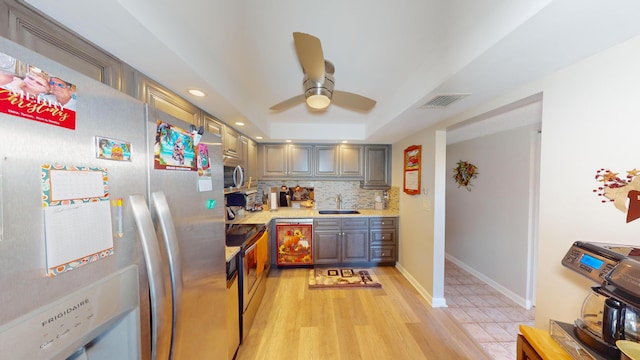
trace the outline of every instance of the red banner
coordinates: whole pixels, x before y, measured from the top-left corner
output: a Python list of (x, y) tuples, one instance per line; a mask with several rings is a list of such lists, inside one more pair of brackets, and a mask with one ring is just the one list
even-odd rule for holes
[(15, 92), (11, 90), (0, 88), (0, 112), (25, 118), (41, 122), (74, 130), (76, 125), (76, 113), (74, 110), (66, 109), (57, 102), (48, 100), (41, 97), (35, 97), (25, 92)]
[(76, 126), (76, 86), (58, 77), (32, 65), (25, 64), (11, 56), (0, 52), (0, 113), (5, 113), (48, 124), (74, 130)]

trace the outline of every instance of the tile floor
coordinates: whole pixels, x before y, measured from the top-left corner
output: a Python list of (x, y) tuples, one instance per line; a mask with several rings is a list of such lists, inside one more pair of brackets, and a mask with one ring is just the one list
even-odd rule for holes
[(485, 350), (494, 360), (512, 360), (516, 358), (516, 340), (520, 324), (534, 325), (535, 308), (527, 310), (482, 281), (450, 261), (445, 261), (445, 284), (444, 291), (449, 314), (457, 320), (461, 325)]

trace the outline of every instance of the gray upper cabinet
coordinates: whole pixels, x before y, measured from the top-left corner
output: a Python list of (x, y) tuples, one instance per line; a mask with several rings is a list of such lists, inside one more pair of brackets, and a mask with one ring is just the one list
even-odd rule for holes
[(363, 175), (363, 169), (364, 157), (363, 146), (359, 145), (314, 145), (314, 151), (315, 161), (314, 176), (325, 178), (354, 179), (362, 179)]
[(313, 145), (285, 144), (266, 144), (261, 146), (262, 160), (261, 162), (262, 176), (266, 178), (292, 178), (309, 177), (313, 175), (312, 167), (313, 163), (312, 156)]
[(129, 95), (134, 95), (133, 76), (133, 69), (116, 58), (103, 51), (54, 22), (44, 17), (19, 1), (5, 0), (0, 3), (1, 14), (0, 19), (0, 35), (64, 65), (76, 71)]
[(247, 150), (245, 158), (246, 159), (245, 166), (245, 176), (247, 179), (251, 176), (257, 187), (257, 180), (259, 179), (258, 166), (258, 154), (257, 143), (247, 138)]
[(385, 189), (390, 187), (391, 183), (391, 173), (390, 146), (386, 145), (365, 145), (364, 150), (365, 155), (364, 174), (364, 180), (362, 183), (361, 187), (367, 189)]
[(287, 165), (286, 146), (285, 144), (267, 144), (262, 146), (262, 159), (261, 164), (263, 177), (286, 177), (288, 173)]
[(224, 128), (224, 124), (214, 117), (206, 113), (203, 113), (203, 119), (205, 131), (210, 132), (208, 133), (219, 135), (222, 139)]
[(315, 163), (314, 176), (321, 177), (337, 177), (339, 174), (339, 150), (338, 145), (316, 145), (314, 149), (314, 153), (316, 161)]
[(258, 177), (257, 162), (257, 144), (252, 140), (244, 136), (241, 136), (242, 152), (242, 163), (244, 166), (244, 172), (245, 184), (247, 184), (248, 186), (249, 178), (252, 178), (252, 186), (256, 186)]
[(362, 145), (347, 145), (343, 144), (339, 146), (339, 171), (340, 169), (339, 177), (362, 178), (363, 174), (364, 154)]
[(242, 143), (240, 134), (234, 129), (230, 127), (225, 125), (224, 127), (223, 144), (223, 155), (226, 157), (240, 160), (242, 157)]
[(164, 87), (156, 82), (139, 74), (137, 98), (161, 111), (193, 125), (200, 126), (201, 111), (195, 106)]
[(312, 167), (313, 161), (312, 154), (313, 154), (311, 145), (305, 145), (290, 144), (288, 147), (288, 158), (289, 176), (298, 177), (303, 177), (312, 176)]

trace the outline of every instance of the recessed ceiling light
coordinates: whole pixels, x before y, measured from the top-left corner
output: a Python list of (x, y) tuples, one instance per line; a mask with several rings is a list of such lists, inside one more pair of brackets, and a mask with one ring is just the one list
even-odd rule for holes
[(259, 140), (264, 138), (261, 136), (256, 136), (255, 138)]
[(347, 140), (343, 140), (342, 143), (346, 143), (345, 144), (349, 142)]
[(235, 122), (236, 125), (240, 126), (244, 126), (246, 124), (242, 122)]
[(291, 143), (293, 141), (291, 140), (286, 140), (287, 143)]
[(205, 93), (199, 90), (195, 89), (189, 89), (188, 92), (193, 95), (196, 96), (200, 97), (204, 97), (205, 95)]

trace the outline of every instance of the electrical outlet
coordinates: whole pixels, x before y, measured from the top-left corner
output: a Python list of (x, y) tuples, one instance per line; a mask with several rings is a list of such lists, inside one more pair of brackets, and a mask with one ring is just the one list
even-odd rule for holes
[(429, 199), (425, 198), (422, 203), (423, 203), (423, 210), (429, 212), (427, 211), (431, 211), (431, 204)]

